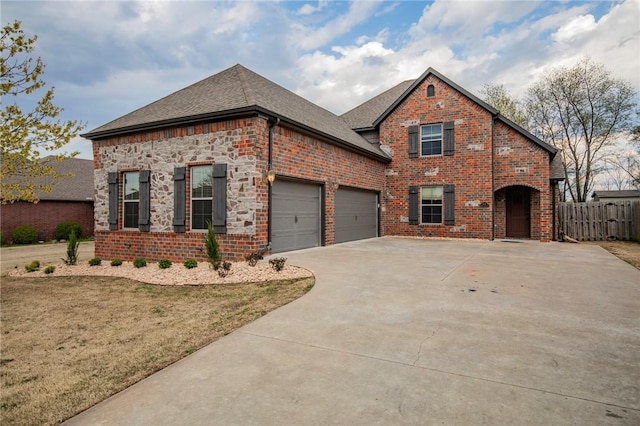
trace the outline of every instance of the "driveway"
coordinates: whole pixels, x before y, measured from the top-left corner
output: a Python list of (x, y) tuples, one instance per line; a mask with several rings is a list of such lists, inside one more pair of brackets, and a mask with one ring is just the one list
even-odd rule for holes
[(150, 425), (173, 424), (455, 424), (595, 424), (640, 424), (640, 272), (594, 245), (527, 242), (440, 241), (393, 238), (381, 238), (287, 253), (289, 263), (311, 268), (318, 281), (310, 293), (223, 338), (70, 420), (71, 425), (120, 424)]

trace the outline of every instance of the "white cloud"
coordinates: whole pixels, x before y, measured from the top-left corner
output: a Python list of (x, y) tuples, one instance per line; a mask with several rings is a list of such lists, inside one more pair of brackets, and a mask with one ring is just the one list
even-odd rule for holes
[(318, 28), (309, 25), (297, 24), (292, 24), (292, 42), (304, 50), (311, 50), (325, 45), (336, 38), (349, 32), (357, 25), (367, 20), (376, 10), (381, 2), (380, 0), (363, 2), (357, 1), (352, 1), (346, 14), (337, 17), (326, 24)]
[(317, 6), (313, 6), (310, 4), (304, 4), (297, 12), (298, 15), (309, 15), (317, 12), (327, 7), (328, 3), (328, 1), (324, 0), (319, 0)]
[(591, 31), (596, 28), (596, 24), (594, 16), (589, 14), (576, 17), (570, 21), (565, 25), (561, 26), (551, 37), (557, 42), (564, 42), (569, 41), (579, 36), (583, 35), (583, 33)]

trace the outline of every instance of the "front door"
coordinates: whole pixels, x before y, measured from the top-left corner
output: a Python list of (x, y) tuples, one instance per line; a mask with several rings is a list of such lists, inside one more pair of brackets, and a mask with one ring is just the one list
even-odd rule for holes
[(530, 189), (525, 187), (515, 187), (506, 189), (506, 238), (530, 238)]

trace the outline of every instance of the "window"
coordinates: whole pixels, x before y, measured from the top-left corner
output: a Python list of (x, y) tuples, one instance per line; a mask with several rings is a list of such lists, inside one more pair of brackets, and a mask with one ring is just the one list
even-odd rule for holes
[(426, 93), (427, 97), (431, 97), (435, 96), (435, 90), (434, 85), (431, 84), (427, 86), (427, 90)]
[(213, 214), (213, 195), (212, 191), (213, 177), (213, 166), (198, 166), (191, 168), (191, 229), (207, 229), (212, 220)]
[(139, 182), (139, 172), (128, 172), (123, 173), (124, 185), (123, 208), (123, 228), (138, 228), (139, 224), (139, 203), (140, 199)]
[(442, 124), (431, 124), (421, 126), (421, 156), (438, 155), (442, 155)]
[(421, 223), (433, 223), (438, 224), (442, 223), (442, 207), (443, 187), (423, 187), (421, 190)]

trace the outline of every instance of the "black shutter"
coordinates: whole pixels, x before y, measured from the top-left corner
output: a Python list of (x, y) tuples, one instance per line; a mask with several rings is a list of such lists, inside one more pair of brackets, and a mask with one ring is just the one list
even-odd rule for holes
[(139, 203), (139, 230), (143, 232), (150, 232), (150, 170), (142, 170), (139, 174), (139, 192), (140, 196)]
[(173, 222), (174, 232), (179, 233), (185, 233), (186, 211), (186, 167), (176, 167), (174, 170), (174, 174), (173, 178), (174, 182), (174, 215)]
[(227, 164), (214, 164), (213, 169), (213, 229), (215, 233), (226, 233), (226, 212), (227, 208), (226, 204), (226, 191), (227, 187), (226, 182), (227, 168)]
[(444, 208), (444, 225), (455, 225), (455, 185), (451, 184), (446, 184), (443, 189), (444, 194), (443, 198)]
[(413, 125), (408, 127), (408, 140), (409, 158), (416, 158), (419, 156), (418, 151), (418, 132), (419, 126)]
[(419, 186), (409, 186), (409, 224), (419, 224)]
[(108, 214), (109, 230), (118, 230), (118, 172), (108, 172), (108, 186), (109, 190), (108, 209)]
[(453, 155), (455, 150), (454, 135), (454, 121), (444, 122), (444, 155)]

